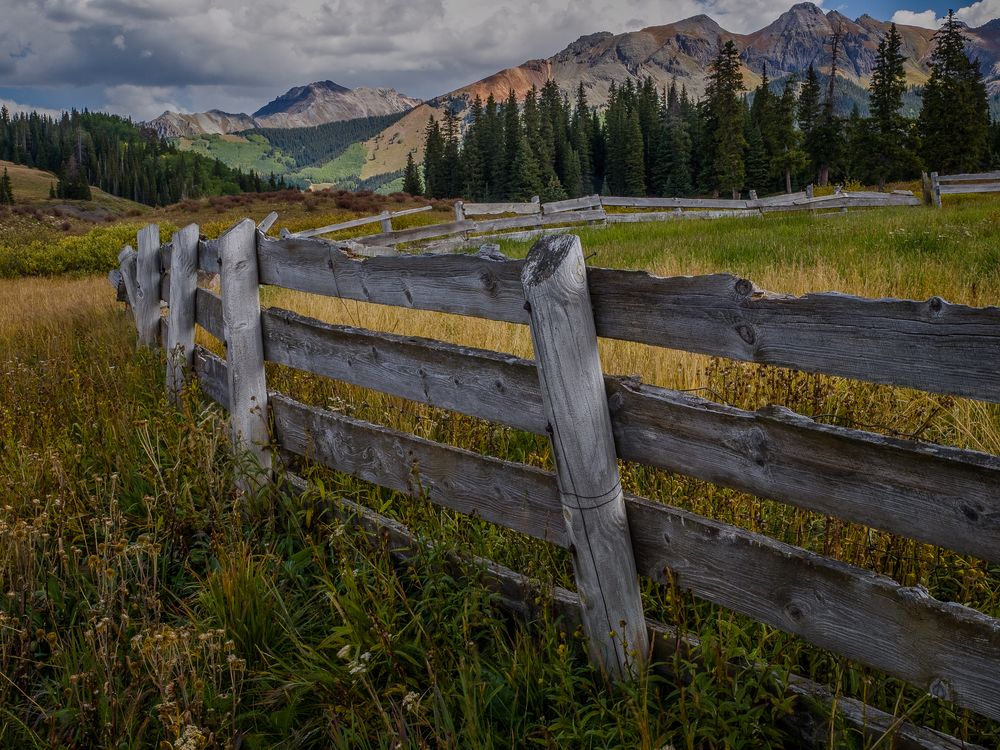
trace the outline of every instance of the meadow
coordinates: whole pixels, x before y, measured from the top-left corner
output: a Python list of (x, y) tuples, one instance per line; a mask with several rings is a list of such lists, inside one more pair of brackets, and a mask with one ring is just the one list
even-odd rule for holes
[[(162, 354), (136, 349), (134, 329), (103, 276), (140, 223), (159, 220), (162, 233), (194, 220), (212, 237), (245, 215), (259, 219), (273, 208), (293, 231), (412, 202), (319, 194), (196, 201), (107, 224), (50, 228), (45, 215), (0, 215), (0, 220), (0, 453), (0, 747), (596, 747), (795, 747), (802, 741), (781, 683), (790, 671), (830, 685), (834, 697), (855, 696), (896, 716), (990, 747), (1000, 745), (1000, 727), (872, 671), (673, 589), (646, 585), (643, 594), (647, 614), (702, 640), (697, 654), (676, 653), (667, 675), (651, 670), (633, 685), (607, 687), (588, 664), (580, 635), (544, 614), (529, 624), (505, 614), (471, 562), (456, 570), (448, 551), (487, 557), (551, 584), (573, 587), (569, 559), (561, 550), (316, 467), (297, 464), (314, 488), (295, 497), (277, 486), (248, 495), (233, 490), (234, 462), (220, 429), (221, 413), (192, 387), (177, 409), (164, 396)], [(723, 271), (745, 275), (764, 288), (789, 293), (835, 290), (873, 297), (943, 298), (976, 306), (1000, 304), (1000, 201), (973, 197), (947, 201), (945, 209), (890, 209), (824, 217), (792, 215), (755, 220), (693, 221), (578, 230), (591, 265), (644, 269), (662, 275)], [(605, 369), (750, 409), (777, 402), (825, 422), (1000, 453), (1000, 409), (996, 405), (692, 355), (621, 342), (601, 341)], [(664, 472), (623, 463), (624, 488), (851, 562), (1000, 617), (1000, 570), (979, 560)], [(551, 468), (549, 445), (535, 436), (275, 366), (268, 371), (269, 386), (301, 400), (494, 456)], [(263, 301), (330, 321), (532, 356), (525, 327), (264, 289)], [(403, 522), (435, 544), (404, 565), (333, 515), (335, 497), (348, 497)], [(831, 715), (807, 730), (819, 746), (888, 748), (892, 738), (861, 737)], [(414, 224), (446, 221), (451, 209), (445, 205), (405, 218)], [(529, 243), (502, 243), (505, 254), (523, 256)]]

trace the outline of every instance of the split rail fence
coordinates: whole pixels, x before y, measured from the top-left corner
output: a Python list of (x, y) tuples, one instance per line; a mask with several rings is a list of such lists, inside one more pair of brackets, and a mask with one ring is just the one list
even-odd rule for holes
[[(612, 677), (627, 678), (649, 652), (649, 625), (642, 614), (637, 575), (665, 583), (908, 682), (959, 706), (1000, 721), (1000, 620), (961, 604), (935, 600), (926, 590), (721, 522), (621, 491), (617, 460), (637, 462), (1000, 563), (1000, 457), (824, 424), (779, 406), (750, 412), (601, 372), (597, 336), (1000, 403), (1000, 307), (973, 308), (941, 300), (868, 299), (832, 293), (793, 297), (762, 291), (748, 280), (724, 274), (662, 278), (640, 272), (586, 267), (578, 237), (564, 235), (542, 238), (525, 261), (480, 254), (358, 258), (323, 240), (267, 237), (248, 218), (216, 240), (200, 240), (197, 225), (187, 226), (162, 247), (155, 224), (138, 232), (138, 250), (122, 250), (119, 274), (143, 344), (168, 350), (168, 389), (174, 397), (192, 373), (204, 393), (228, 409), (233, 444), (252, 452), (259, 468), (241, 482), (266, 481), (273, 463), (269, 445), (396, 491), (426, 497), (433, 502), (570, 550), (578, 592), (558, 591), (563, 613), (584, 623), (593, 659)], [(552, 438), (555, 473), (469, 452), (295, 401), (266, 387), (265, 362), (272, 362)], [(260, 304), (260, 285), (406, 308), (438, 311), (530, 326), (537, 362), (436, 341), (328, 324)], [(856, 724), (909, 732), (910, 747), (957, 747), (956, 742), (854, 703)], [(494, 580), (507, 601), (525, 608), (526, 578), (493, 564)], [(196, 324), (225, 345), (225, 360), (195, 344)], [(362, 509), (363, 520), (404, 543), (406, 532)], [(221, 296), (198, 284), (199, 271), (220, 275)]]
[(942, 208), (942, 195), (967, 194), (990, 192), (1000, 192), (1000, 171), (979, 173), (967, 173), (947, 175), (940, 175), (936, 172), (931, 172), (931, 191), (933, 204), (938, 208)]
[[(869, 192), (840, 192), (815, 198), (811, 185), (806, 191), (757, 199), (755, 195), (747, 200), (699, 198), (652, 198), (616, 197), (595, 195), (546, 203), (535, 200), (529, 202), (467, 203), (455, 202), (455, 221), (396, 230), (392, 228), (392, 218), (429, 210), (427, 206), (363, 218), (294, 233), (282, 229), (281, 238), (303, 239), (379, 222), (382, 231), (376, 234), (354, 238), (354, 249), (361, 255), (388, 255), (396, 245), (438, 240), (426, 250), (447, 251), (457, 249), (473, 238), (483, 240), (494, 237), (521, 238), (561, 231), (553, 228), (577, 224), (594, 225), (730, 217), (756, 217), (769, 213), (795, 211), (844, 212), (851, 208), (863, 208), (920, 205), (920, 199), (905, 191), (891, 193)], [(608, 212), (606, 208), (639, 209), (627, 212)]]

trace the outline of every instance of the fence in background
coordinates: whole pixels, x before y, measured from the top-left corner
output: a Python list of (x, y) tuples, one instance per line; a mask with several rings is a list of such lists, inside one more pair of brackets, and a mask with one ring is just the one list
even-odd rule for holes
[[(455, 203), (455, 218), (454, 222), (392, 230), (391, 218), (428, 210), (428, 206), (358, 219), (296, 233), (282, 230), (282, 238), (300, 238), (313, 237), (374, 223), (381, 223), (381, 233), (354, 238), (358, 253), (369, 255), (390, 255), (396, 245), (438, 240), (424, 249), (442, 252), (454, 250), (474, 239), (525, 238), (555, 231), (547, 228), (574, 225), (601, 225), (728, 217), (755, 217), (770, 213), (794, 211), (829, 212), (857, 208), (919, 205), (921, 201), (910, 192), (840, 192), (815, 198), (811, 185), (806, 191), (757, 199), (755, 193), (747, 200), (688, 198), (643, 198), (603, 196), (595, 195), (541, 204), (537, 198), (531, 202)], [(492, 217), (475, 220), (469, 217)]]
[[(675, 585), (695, 595), (891, 675), (994, 720), (1000, 720), (1000, 621), (961, 604), (937, 601), (920, 587), (907, 587), (866, 570), (674, 507), (621, 493), (616, 460), (638, 462), (1000, 563), (1000, 457), (823, 424), (781, 407), (747, 411), (600, 372), (597, 336), (1000, 402), (1000, 309), (952, 305), (936, 297), (924, 302), (821, 294), (793, 297), (761, 291), (750, 281), (724, 274), (663, 278), (640, 272), (585, 267), (580, 240), (566, 235), (542, 239), (524, 262), (491, 255), (437, 255), (357, 258), (320, 239), (271, 239), (246, 219), (217, 240), (200, 240), (193, 224), (161, 248), (156, 225), (140, 230), (137, 251), (123, 249), (119, 274), (143, 344), (166, 346), (169, 390), (174, 396), (193, 372), (204, 392), (229, 410), (233, 443), (254, 453), (260, 470), (241, 479), (247, 486), (270, 476), (272, 446), (393, 490), (414, 495), (571, 550), (579, 595), (557, 591), (558, 606), (584, 624), (595, 661), (612, 676), (627, 677), (649, 651), (648, 628), (669, 640), (669, 630), (645, 622), (636, 576)], [(556, 473), (473, 453), (301, 403), (266, 388), (267, 361), (553, 438)], [(435, 341), (322, 323), (289, 311), (259, 306), (260, 284), (316, 294), (530, 325), (537, 362)], [(855, 714), (865, 732), (887, 721), (914, 747), (958, 747), (940, 735), (903, 724), (866, 706)], [(489, 563), (488, 570), (505, 600), (530, 608), (519, 596), (530, 586), (522, 576)], [(226, 360), (193, 343), (196, 324), (225, 344)], [(364, 510), (361, 524), (376, 524), (403, 544), (406, 531)], [(198, 271), (220, 274), (221, 296), (198, 286)]]
[(955, 174), (949, 175), (940, 175), (936, 172), (930, 173), (931, 193), (933, 203), (937, 208), (942, 208), (942, 195), (982, 193), (987, 192), (1000, 192), (1000, 171), (992, 172)]

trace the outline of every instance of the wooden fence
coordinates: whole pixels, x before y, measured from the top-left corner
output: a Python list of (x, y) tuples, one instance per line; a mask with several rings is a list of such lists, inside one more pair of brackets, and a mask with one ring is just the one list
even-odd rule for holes
[[(748, 411), (601, 373), (597, 352), (598, 336), (1000, 402), (1000, 308), (971, 308), (934, 297), (926, 301), (867, 299), (833, 293), (795, 297), (765, 292), (747, 280), (724, 274), (663, 278), (633, 271), (585, 267), (579, 239), (565, 235), (540, 239), (525, 262), (483, 255), (439, 255), (357, 258), (320, 239), (271, 239), (246, 219), (217, 240), (201, 240), (192, 224), (161, 248), (156, 225), (139, 231), (137, 252), (124, 248), (119, 273), (143, 344), (165, 343), (172, 396), (193, 372), (204, 392), (229, 410), (232, 440), (255, 455), (258, 469), (242, 478), (245, 485), (268, 480), (272, 446), (393, 490), (414, 495), (571, 550), (579, 595), (568, 595), (588, 635), (592, 656), (610, 676), (627, 677), (649, 652), (648, 628), (639, 599), (637, 576), (675, 585), (700, 597), (913, 684), (944, 700), (1000, 721), (1000, 620), (960, 604), (937, 601), (924, 588), (903, 586), (887, 577), (687, 511), (621, 492), (616, 460), (642, 463), (1000, 563), (1000, 457), (822, 424), (780, 406)], [(551, 437), (557, 473), (468, 452), (304, 404), (266, 388), (267, 361)], [(316, 294), (530, 325), (537, 362), (446, 343), (323, 323), (285, 310), (259, 307), (259, 284)], [(196, 324), (226, 345), (226, 360), (194, 344)], [(951, 747), (936, 734), (909, 727), (918, 747)], [(220, 274), (221, 296), (198, 286), (198, 271)], [(511, 571), (498, 576), (506, 597), (523, 585)]]
[(955, 194), (967, 194), (987, 192), (1000, 192), (1000, 171), (979, 173), (967, 173), (947, 175), (939, 175), (936, 171), (930, 174), (932, 202), (937, 207), (942, 208), (942, 195)]
[[(313, 237), (375, 223), (381, 223), (381, 233), (355, 238), (355, 250), (364, 255), (387, 255), (395, 245), (439, 240), (425, 250), (448, 251), (461, 247), (474, 237), (479, 240), (501, 237), (528, 237), (560, 230), (546, 229), (571, 225), (608, 225), (620, 223), (649, 222), (728, 217), (755, 217), (769, 213), (795, 211), (846, 211), (850, 208), (905, 206), (920, 205), (920, 200), (911, 193), (841, 192), (815, 198), (811, 186), (804, 192), (743, 200), (692, 198), (642, 198), (594, 195), (542, 204), (537, 198), (531, 202), (455, 203), (455, 218), (454, 222), (392, 230), (392, 218), (428, 210), (429, 206), (382, 214), (295, 233), (282, 229), (281, 237), (293, 239)], [(638, 210), (610, 212), (605, 208)], [(493, 217), (475, 220), (469, 217)]]

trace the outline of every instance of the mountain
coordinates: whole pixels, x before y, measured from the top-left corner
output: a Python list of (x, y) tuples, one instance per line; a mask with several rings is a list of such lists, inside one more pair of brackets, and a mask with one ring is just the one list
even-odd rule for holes
[(279, 128), (310, 127), (327, 123), (367, 117), (388, 115), (409, 110), (420, 104), (420, 100), (405, 96), (390, 88), (370, 88), (362, 87), (351, 90), (328, 80), (294, 88), (269, 103), (253, 114), (258, 127)]
[(186, 114), (167, 111), (145, 125), (154, 129), (162, 138), (192, 137), (205, 134), (225, 134), (249, 129), (255, 126), (253, 119), (245, 114), (230, 114), (217, 109), (202, 113)]
[[(550, 58), (529, 61), (423, 103), (364, 144), (368, 156), (360, 176), (364, 179), (401, 170), (410, 151), (418, 162), (422, 159), (423, 131), (430, 116), (440, 119), (446, 108), (459, 113), (465, 110), (477, 95), (484, 100), (491, 94), (501, 101), (512, 88), (520, 100), (533, 85), (540, 88), (550, 77), (571, 97), (582, 83), (591, 105), (605, 105), (611, 83), (635, 82), (650, 75), (660, 88), (675, 80), (697, 98), (704, 93), (706, 72), (720, 45), (732, 40), (741, 51), (745, 87), (752, 90), (760, 81), (765, 68), (771, 80), (790, 75), (801, 76), (811, 63), (821, 72), (830, 72), (830, 39), (836, 27), (842, 32), (842, 47), (838, 75), (860, 87), (868, 87), (880, 39), (888, 33), (890, 24), (865, 15), (853, 21), (837, 11), (826, 12), (810, 2), (796, 4), (763, 29), (745, 35), (729, 32), (709, 17), (701, 14), (678, 22), (615, 35), (605, 31), (581, 37)], [(979, 57), (991, 93), (1000, 92), (1000, 18), (977, 28), (966, 29), (971, 54)], [(898, 24), (903, 41), (903, 54), (909, 58), (905, 66), (909, 84), (920, 85), (928, 79), (933, 30)]]
[(420, 100), (414, 99), (388, 88), (358, 88), (352, 90), (328, 80), (293, 88), (262, 107), (251, 116), (243, 113), (233, 114), (215, 110), (203, 113), (185, 114), (168, 111), (146, 124), (163, 137), (171, 138), (229, 134), (257, 128), (287, 128), (310, 127), (328, 123), (394, 114), (407, 111), (420, 104)]

